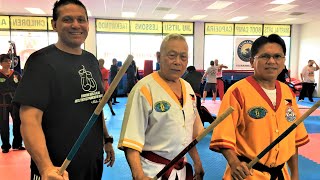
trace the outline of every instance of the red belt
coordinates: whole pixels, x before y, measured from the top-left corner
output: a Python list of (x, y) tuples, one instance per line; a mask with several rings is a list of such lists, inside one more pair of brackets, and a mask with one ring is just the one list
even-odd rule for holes
[[(193, 172), (192, 167), (189, 163), (184, 161), (184, 158), (181, 158), (178, 162), (173, 165), (175, 166), (173, 166), (162, 176), (162, 180), (168, 180), (173, 169), (179, 170), (183, 169), (184, 166), (186, 166), (186, 180), (193, 180)], [(140, 155), (145, 158), (153, 162), (161, 164), (165, 164), (166, 165), (170, 163), (170, 160), (167, 159), (156, 154), (151, 151), (143, 151)]]

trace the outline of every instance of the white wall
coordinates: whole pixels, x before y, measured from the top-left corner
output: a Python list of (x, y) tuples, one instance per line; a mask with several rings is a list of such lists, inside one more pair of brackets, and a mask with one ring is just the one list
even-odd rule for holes
[(205, 29), (204, 24), (203, 22), (195, 22), (194, 25), (194, 65), (196, 69), (201, 69), (201, 71), (204, 67), (204, 27)]
[[(320, 25), (320, 21), (316, 22), (314, 22), (305, 24), (301, 26), (300, 45), (299, 61), (298, 68), (299, 72), (301, 72), (303, 67), (307, 65), (308, 60), (313, 59), (319, 66), (320, 64), (320, 34), (319, 29)], [(320, 75), (320, 71), (319, 70), (315, 72), (315, 77), (317, 85), (314, 95), (318, 97), (320, 97), (320, 87), (319, 89), (320, 84), (319, 75)]]
[(95, 19), (93, 18), (89, 18), (89, 31), (88, 36), (85, 42), (85, 46), (84, 49), (90, 52), (94, 55), (96, 56), (96, 34)]
[(299, 65), (300, 47), (300, 41), (301, 29), (301, 25), (292, 25), (291, 34), (291, 43), (290, 60), (290, 68), (289, 66), (290, 72), (290, 76), (293, 78), (300, 79)]

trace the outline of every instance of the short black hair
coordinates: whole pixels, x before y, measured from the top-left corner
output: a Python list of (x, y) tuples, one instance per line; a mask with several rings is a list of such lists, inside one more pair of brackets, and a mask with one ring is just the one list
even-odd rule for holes
[(262, 36), (256, 39), (253, 43), (251, 49), (251, 58), (254, 58), (258, 52), (260, 48), (264, 45), (268, 43), (276, 43), (280, 45), (282, 47), (284, 55), (286, 55), (286, 46), (284, 41), (279, 35), (275, 34), (272, 34), (267, 37), (266, 36)]
[(59, 0), (54, 3), (54, 4), (52, 17), (54, 21), (58, 21), (57, 20), (59, 16), (58, 9), (62, 6), (64, 6), (70, 4), (74, 4), (80, 6), (85, 9), (85, 11), (87, 19), (88, 21), (88, 16), (86, 7), (84, 5), (81, 1), (77, 0)]
[(210, 61), (210, 65), (214, 65), (214, 61)]
[(190, 72), (192, 72), (196, 70), (197, 69), (193, 66), (189, 66), (188, 68), (187, 66), (187, 71)]
[(0, 62), (1, 64), (4, 60), (8, 59), (11, 59), (9, 55), (7, 54), (1, 54), (0, 57)]

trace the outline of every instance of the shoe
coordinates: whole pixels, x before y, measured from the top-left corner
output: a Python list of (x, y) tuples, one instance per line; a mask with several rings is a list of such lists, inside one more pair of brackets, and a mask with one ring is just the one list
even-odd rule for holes
[(25, 147), (21, 146), (17, 148), (13, 148), (13, 150), (26, 150)]
[(115, 103), (112, 103), (112, 105), (115, 105)]
[(116, 115), (114, 111), (111, 111), (112, 115), (115, 116)]
[(313, 99), (309, 99), (310, 102), (314, 102), (314, 100)]
[(116, 102), (112, 102), (115, 103), (120, 103), (118, 101), (114, 101)]
[(9, 151), (9, 149), (2, 149), (2, 153), (8, 153)]

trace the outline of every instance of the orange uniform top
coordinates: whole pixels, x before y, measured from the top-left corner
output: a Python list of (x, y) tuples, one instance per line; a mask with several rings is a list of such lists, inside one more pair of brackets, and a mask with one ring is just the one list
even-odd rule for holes
[[(276, 105), (274, 106), (264, 91), (251, 75), (230, 87), (224, 97), (220, 107), (219, 114), (223, 113), (227, 108), (231, 106), (235, 108), (234, 112), (230, 115), (215, 128), (213, 132), (210, 144), (210, 149), (219, 152), (221, 148), (227, 148), (235, 150), (237, 155), (244, 156), (253, 159), (286, 130), (297, 119), (301, 116), (297, 105), (295, 96), (287, 85), (276, 81)], [(259, 162), (269, 167), (275, 167), (288, 161), (291, 156), (295, 154), (296, 147), (301, 146), (309, 142), (308, 134), (303, 123), (302, 123), (285, 138), (265, 155)], [(246, 179), (266, 179), (270, 178), (269, 173), (264, 173), (255, 171), (254, 176), (250, 176)], [(231, 179), (229, 166), (225, 173), (225, 179)], [(289, 178), (286, 168), (283, 168), (285, 179)]]

